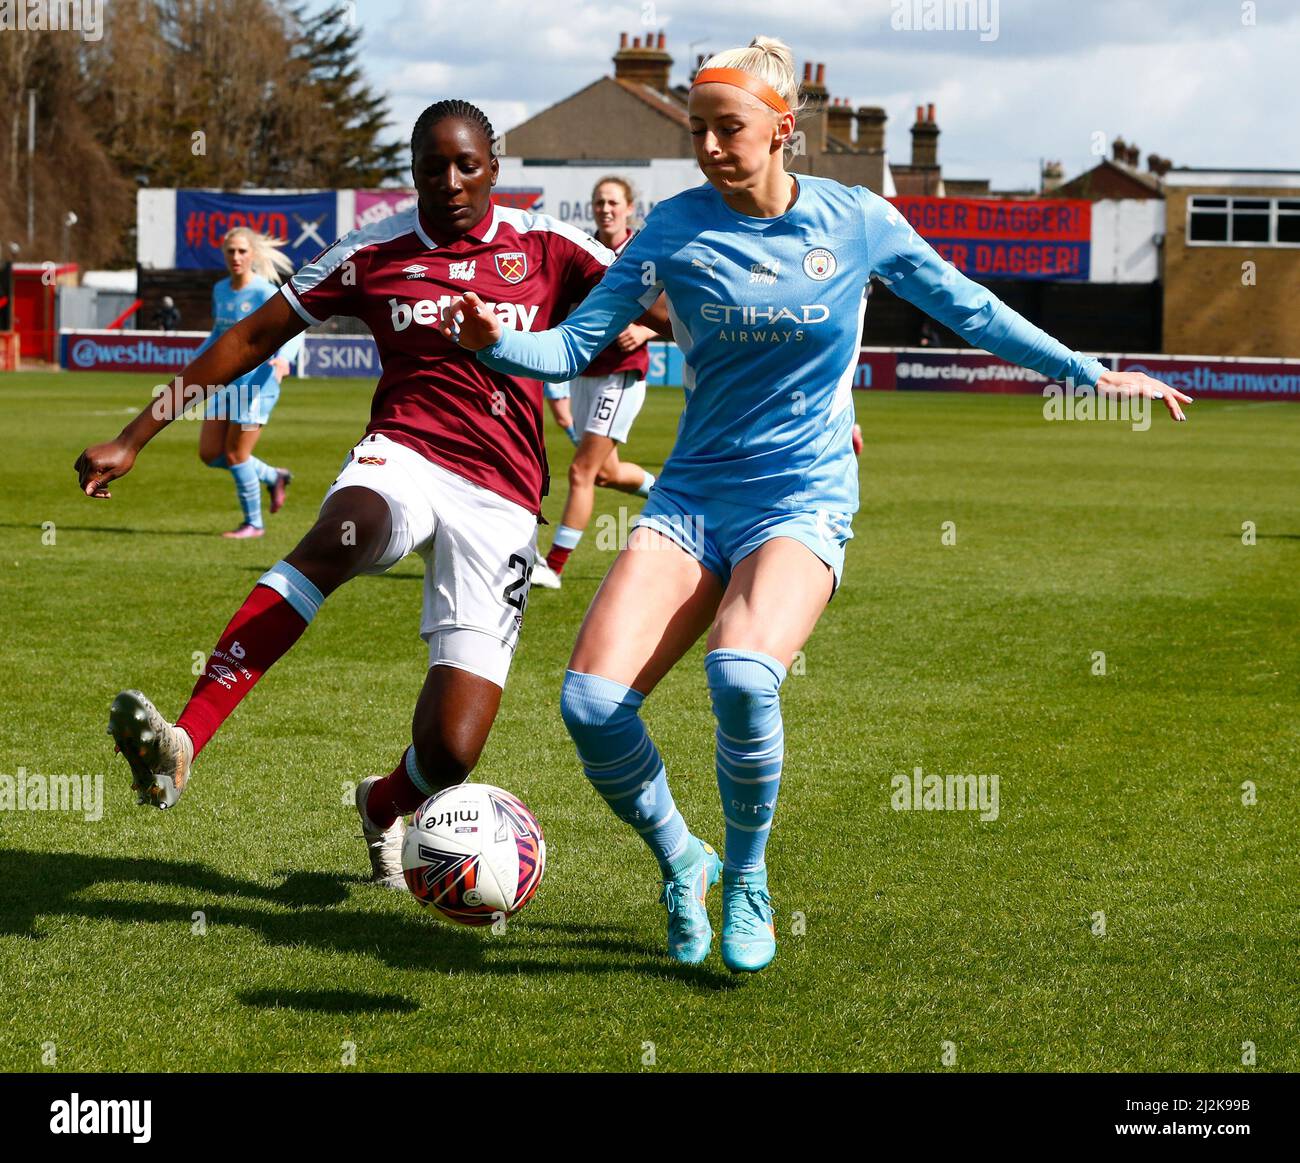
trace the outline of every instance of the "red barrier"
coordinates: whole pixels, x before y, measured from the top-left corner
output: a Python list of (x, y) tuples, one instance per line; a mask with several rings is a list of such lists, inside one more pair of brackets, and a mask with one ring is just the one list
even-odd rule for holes
[(134, 314), (142, 307), (143, 303), (142, 299), (137, 298), (132, 304), (107, 326), (106, 330), (117, 330)]

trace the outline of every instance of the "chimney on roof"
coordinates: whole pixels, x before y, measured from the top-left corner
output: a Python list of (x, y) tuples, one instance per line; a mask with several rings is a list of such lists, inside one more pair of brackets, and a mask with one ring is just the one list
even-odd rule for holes
[(828, 117), (828, 132), (845, 144), (852, 145), (853, 135), (854, 116), (852, 107), (848, 99), (836, 98), (832, 102), (827, 111)]
[(1113, 160), (1122, 163), (1126, 162), (1127, 154), (1127, 145), (1122, 137), (1116, 137), (1112, 143), (1112, 156)]
[(1127, 162), (1129, 166), (1136, 168), (1141, 165), (1141, 154), (1138, 146), (1135, 144), (1129, 146), (1127, 152)]
[(859, 151), (884, 151), (887, 115), (883, 108), (862, 106), (857, 109), (857, 147)]
[(662, 31), (656, 35), (647, 32), (643, 46), (639, 37), (634, 38), (631, 47), (627, 43), (627, 33), (620, 33), (620, 46), (613, 58), (615, 79), (644, 85), (663, 93), (668, 91), (672, 59), (665, 46), (665, 35)]
[(911, 163), (913, 167), (938, 168), (938, 140), (940, 132), (934, 118), (934, 105), (930, 104), (927, 109), (917, 105), (916, 122), (911, 129), (912, 139), (912, 154)]
[(805, 62), (802, 81), (798, 95), (803, 104), (803, 112), (797, 116), (798, 129), (806, 135), (806, 152), (810, 155), (826, 152), (829, 99), (825, 81), (825, 66), (822, 62), (815, 65), (811, 62)]
[(1041, 193), (1046, 194), (1053, 192), (1063, 184), (1064, 174), (1062, 163), (1058, 161), (1045, 161), (1041, 173)]
[(815, 78), (813, 71), (814, 67), (812, 62), (805, 62), (803, 81), (800, 87), (800, 96), (804, 98), (807, 106), (816, 105), (819, 110), (828, 103), (828, 94), (825, 82), (825, 65), (821, 63), (816, 64)]
[(1172, 162), (1155, 154), (1150, 154), (1147, 161), (1148, 171), (1158, 177), (1163, 177), (1169, 170), (1172, 166)]

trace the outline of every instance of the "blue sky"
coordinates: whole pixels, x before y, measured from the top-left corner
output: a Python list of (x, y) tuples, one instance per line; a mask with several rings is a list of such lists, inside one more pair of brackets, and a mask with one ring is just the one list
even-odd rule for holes
[(990, 177), (998, 188), (1032, 186), (1042, 157), (1062, 160), (1068, 177), (1094, 165), (1093, 142), (1121, 137), (1178, 165), (1300, 169), (1300, 0), (972, 0), (984, 31), (907, 29), (908, 18), (944, 8), (944, 0), (781, 0), (756, 5), (752, 0), (632, 0), (626, 3), (588, 0), (353, 0), (364, 38), (363, 64), (373, 84), (389, 95), (395, 135), (404, 138), (420, 109), (433, 100), (459, 96), (483, 107), (500, 133), (611, 70), (619, 32), (664, 31), (674, 60), (673, 81), (685, 80), (692, 55), (744, 44), (756, 33), (778, 36), (792, 46), (797, 61), (824, 61), (831, 95), (884, 106), (890, 116), (887, 143), (893, 161), (908, 161), (915, 105), (935, 102), (944, 172), (957, 177)]

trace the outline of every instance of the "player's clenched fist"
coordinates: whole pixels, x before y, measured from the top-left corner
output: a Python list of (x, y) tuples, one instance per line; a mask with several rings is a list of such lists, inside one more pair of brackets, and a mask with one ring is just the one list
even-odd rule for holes
[(470, 292), (452, 301), (442, 312), (439, 329), (446, 338), (468, 350), (477, 351), (492, 345), (500, 338), (502, 331), (500, 320), (476, 294)]
[(111, 498), (111, 493), (106, 486), (110, 482), (123, 476), (130, 471), (136, 456), (135, 450), (119, 439), (86, 448), (80, 455), (75, 464), (80, 486), (87, 496), (99, 499)]

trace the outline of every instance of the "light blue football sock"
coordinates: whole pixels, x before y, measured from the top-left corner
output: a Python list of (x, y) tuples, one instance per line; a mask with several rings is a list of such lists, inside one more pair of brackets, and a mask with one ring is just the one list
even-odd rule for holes
[(638, 691), (606, 678), (566, 670), (560, 709), (589, 781), (619, 818), (635, 828), (654, 854), (666, 876), (693, 849), (692, 838), (668, 788), (664, 765), (638, 713), (645, 697)]
[(256, 471), (248, 460), (228, 467), (234, 479), (237, 494), (243, 513), (245, 523), (262, 528), (260, 484)]
[(716, 735), (717, 778), (725, 822), (724, 870), (734, 873), (753, 872), (764, 867), (764, 853), (777, 800), (783, 756), (784, 738), (778, 690), (787, 670), (777, 659), (756, 651), (717, 648), (706, 655), (705, 670), (717, 724)]
[(643, 497), (648, 497), (651, 490), (656, 480), (656, 475), (646, 470), (642, 484), (637, 488), (637, 494)]
[(221, 453), (214, 459), (207, 463), (209, 468), (220, 469), (228, 469), (229, 465), (225, 454)]
[(246, 463), (252, 466), (260, 482), (268, 486), (274, 485), (278, 477), (278, 470), (256, 457), (250, 457)]
[(557, 527), (551, 546), (571, 550), (575, 549), (580, 542), (584, 531), (562, 524)]

